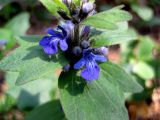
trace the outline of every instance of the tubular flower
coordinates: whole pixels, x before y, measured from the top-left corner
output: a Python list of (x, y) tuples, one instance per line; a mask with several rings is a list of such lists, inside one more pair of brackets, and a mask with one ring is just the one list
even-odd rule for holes
[(49, 34), (48, 36), (44, 36), (39, 43), (40, 45), (41, 46), (42, 46), (45, 53), (49, 55), (56, 54), (58, 53), (58, 45), (59, 45), (62, 51), (66, 51), (68, 48), (68, 46), (67, 41), (70, 36), (70, 31), (71, 33), (72, 26), (71, 22), (67, 22), (66, 24), (61, 27), (62, 26), (58, 26), (58, 28), (56, 29), (61, 30), (61, 32), (54, 30), (50, 28), (47, 31), (48, 35)]
[(98, 62), (103, 62), (107, 61), (106, 57), (103, 55), (97, 55), (92, 52), (92, 49), (87, 49), (83, 50), (83, 57), (74, 65), (74, 69), (79, 69), (83, 67), (85, 68), (81, 71), (81, 75), (86, 81), (90, 81), (97, 80), (99, 77), (100, 69), (97, 63)]
[[(86, 81), (90, 81), (97, 80), (99, 77), (100, 71), (100, 67), (99, 67), (97, 62), (103, 62), (107, 61), (106, 54), (108, 51), (108, 49), (104, 47), (94, 49), (93, 47), (92, 49), (92, 42), (90, 38), (91, 28), (92, 30), (91, 26), (85, 26), (81, 25), (81, 22), (89, 16), (93, 16), (96, 12), (95, 10), (95, 6), (94, 2), (90, 2), (89, 0), (83, 0), (80, 2), (80, 6), (76, 7), (76, 5), (73, 0), (61, 0), (67, 7), (69, 11), (70, 14), (60, 9), (58, 11), (59, 15), (65, 20), (65, 24), (58, 26), (58, 30), (60, 30), (60, 31), (49, 29), (47, 31), (48, 35), (43, 37), (39, 43), (39, 45), (43, 47), (44, 52), (49, 55), (58, 54), (58, 50), (59, 46), (61, 50), (64, 51), (65, 55), (69, 61), (68, 65), (63, 66), (63, 71), (66, 72), (73, 68), (77, 70), (82, 69), (81, 73), (82, 79), (83, 77)], [(76, 61), (79, 60), (78, 62)]]

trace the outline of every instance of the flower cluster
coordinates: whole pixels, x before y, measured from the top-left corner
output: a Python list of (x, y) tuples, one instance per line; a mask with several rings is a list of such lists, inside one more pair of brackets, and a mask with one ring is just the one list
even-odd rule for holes
[(81, 75), (84, 79), (88, 81), (97, 80), (99, 76), (100, 72), (100, 69), (97, 63), (98, 62), (103, 62), (107, 61), (105, 55), (108, 49), (104, 47), (100, 48), (92, 48), (92, 46), (91, 42), (89, 38), (89, 34), (91, 29), (90, 26), (82, 26), (80, 25), (81, 21), (82, 21), (89, 16), (95, 14), (95, 7), (94, 3), (90, 2), (87, 0), (82, 0), (81, 6), (77, 7), (74, 6), (76, 6), (73, 2), (72, 0), (63, 0), (63, 2), (68, 8), (70, 12), (70, 15), (69, 15), (60, 9), (58, 12), (61, 17), (66, 21), (63, 25), (57, 27), (57, 31), (50, 28), (47, 31), (48, 35), (44, 36), (39, 43), (43, 48), (44, 52), (49, 55), (53, 55), (58, 53), (58, 48), (59, 48), (67, 54), (69, 53), (73, 60), (70, 60), (70, 65), (68, 65), (64, 67), (65, 71), (67, 71), (70, 69), (81, 69)]

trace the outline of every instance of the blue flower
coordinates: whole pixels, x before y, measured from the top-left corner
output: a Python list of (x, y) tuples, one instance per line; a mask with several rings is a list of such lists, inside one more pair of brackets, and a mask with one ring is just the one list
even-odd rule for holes
[(74, 27), (74, 24), (70, 21), (69, 20), (65, 22), (66, 23), (61, 26), (65, 29), (67, 33), (67, 37), (71, 37)]
[(0, 40), (0, 47), (5, 46), (3, 45), (7, 44), (7, 41), (5, 40)]
[(103, 55), (97, 55), (93, 54), (92, 49), (85, 49), (83, 52), (83, 57), (74, 65), (74, 69), (79, 69), (85, 66), (86, 67), (82, 70), (81, 75), (85, 80), (90, 81), (97, 80), (99, 77), (100, 69), (97, 63), (98, 62), (103, 62), (107, 61), (106, 57)]
[(88, 36), (90, 32), (90, 26), (87, 26), (83, 27), (82, 32), (83, 37), (84, 36)]
[(68, 46), (67, 41), (70, 36), (71, 33), (70, 33), (72, 29), (72, 25), (74, 25), (70, 23), (72, 22), (67, 22), (66, 24), (61, 27), (62, 26), (58, 26), (58, 29), (62, 31), (61, 32), (57, 31), (56, 31), (52, 29), (51, 28), (47, 30), (47, 34), (48, 32), (49, 36), (44, 36), (40, 42), (39, 41), (39, 45), (43, 47), (45, 53), (50, 55), (55, 54), (59, 53), (58, 52), (58, 45), (59, 45), (62, 51), (66, 51), (68, 48)]

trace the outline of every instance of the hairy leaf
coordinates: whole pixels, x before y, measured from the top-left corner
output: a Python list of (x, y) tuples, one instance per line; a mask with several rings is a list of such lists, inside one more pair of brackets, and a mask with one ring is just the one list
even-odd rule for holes
[(94, 15), (89, 17), (82, 22), (82, 24), (87, 25), (89, 25), (95, 27), (95, 28), (108, 29), (114, 30), (118, 28), (117, 24), (118, 22), (122, 22), (130, 20), (132, 17), (128, 12), (121, 10), (122, 6), (117, 7), (113, 8), (113, 9), (98, 13)]
[[(67, 119), (72, 120), (123, 120), (128, 120), (128, 117), (127, 112), (124, 105), (124, 100), (122, 92), (119, 88), (119, 87), (114, 85), (111, 81), (106, 79), (106, 77), (102, 72), (98, 80), (92, 81), (94, 82), (87, 83), (79, 76), (77, 76), (75, 71), (71, 71), (68, 73), (62, 73), (59, 79), (60, 97), (61, 102)], [(111, 79), (114, 79), (114, 75), (113, 78)]]
[(101, 32), (97, 35), (93, 35), (91, 38), (93, 42), (93, 47), (98, 47), (107, 46), (123, 43), (131, 40), (135, 40), (137, 37), (136, 33), (132, 30), (124, 30), (126, 31), (122, 30), (123, 31), (117, 30), (119, 31), (103, 31)]
[(63, 4), (62, 0), (40, 0), (41, 3), (50, 11), (53, 15), (58, 16), (57, 12), (59, 8), (61, 8), (67, 12), (68, 14), (68, 9), (64, 3)]
[(45, 120), (47, 117), (47, 120), (64, 120), (65, 117), (62, 109), (61, 108), (60, 102), (57, 100), (53, 100), (55, 101), (52, 101), (40, 106), (35, 109), (30, 113), (26, 116), (25, 120), (35, 120), (36, 117), (36, 120)]
[(42, 38), (39, 36), (30, 36), (28, 37), (22, 37), (23, 40), (19, 40), (21, 46), (18, 48), (12, 53), (7, 57), (3, 59), (0, 63), (0, 69), (2, 70), (15, 72), (19, 72), (19, 75), (16, 82), (18, 85), (26, 83), (33, 80), (42, 79), (49, 79), (47, 78), (53, 79), (56, 74), (58, 76), (61, 70), (62, 66), (66, 64), (67, 61), (64, 58), (62, 54), (60, 54), (57, 56), (52, 56), (52, 58), (50, 58), (45, 54), (44, 53), (42, 49), (38, 44), (38, 41)]
[(50, 12), (56, 16), (58, 15), (57, 12), (58, 9), (57, 6), (53, 0), (40, 0), (40, 1)]
[(131, 76), (126, 73), (123, 69), (116, 65), (110, 62), (105, 62), (107, 63), (100, 64), (101, 70), (101, 72), (98, 80), (93, 81), (88, 83), (80, 76), (74, 71), (66, 72), (61, 74), (59, 79), (60, 99), (65, 113), (67, 118), (70, 120), (79, 120), (83, 119), (88, 120), (107, 120), (105, 119), (112, 120), (128, 120), (128, 117), (126, 109), (125, 109), (123, 93), (126, 92), (131, 92), (133, 93), (142, 91), (142, 87), (136, 82), (133, 80)]
[(11, 96), (16, 100), (17, 100), (17, 106), (21, 109), (37, 107), (37, 106), (47, 102), (51, 100), (51, 94), (50, 94), (52, 90), (56, 90), (57, 86), (57, 80), (58, 78), (53, 79), (55, 80), (46, 79), (38, 80), (30, 82), (24, 85), (18, 86), (15, 85), (15, 83), (19, 73), (17, 72), (7, 72), (6, 75), (6, 82), (9, 87), (6, 92), (7, 94)]
[(108, 62), (100, 64), (101, 70), (101, 71), (105, 76), (107, 81), (109, 81), (116, 85), (117, 84), (121, 89), (122, 90), (125, 92), (130, 92), (132, 93), (141, 92), (143, 89), (135, 80), (120, 67), (117, 65), (110, 62)]
[(29, 28), (30, 24), (29, 23), (29, 14), (25, 12), (23, 13), (21, 13), (10, 20), (5, 26), (5, 28), (11, 31), (13, 31), (11, 32), (15, 35), (24, 35)]

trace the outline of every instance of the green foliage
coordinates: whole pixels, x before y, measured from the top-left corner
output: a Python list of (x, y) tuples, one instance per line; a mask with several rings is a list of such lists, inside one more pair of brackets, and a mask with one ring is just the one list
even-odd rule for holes
[(49, 102), (43, 105), (38, 107), (35, 109), (30, 113), (26, 116), (25, 120), (36, 120), (34, 119), (39, 120), (46, 120), (44, 119), (51, 120), (65, 120), (65, 117), (59, 101), (60, 100), (56, 100)]
[(5, 28), (11, 31), (13, 31), (11, 32), (15, 35), (24, 35), (29, 28), (30, 24), (29, 23), (29, 14), (27, 13), (20, 13), (20, 14), (16, 16), (7, 23), (6, 24), (4, 27)]
[(7, 48), (11, 48), (15, 43), (14, 37), (13, 36), (12, 31), (8, 30), (9, 29), (0, 28), (0, 38), (1, 40), (5, 40), (9, 43), (7, 43)]
[[(65, 113), (67, 118), (70, 120), (78, 120), (82, 119), (91, 120), (89, 119), (96, 120), (107, 120), (105, 119), (114, 120), (128, 120), (128, 117), (127, 112), (124, 105), (124, 101), (123, 92), (138, 92), (142, 90), (142, 87), (138, 85), (135, 81), (131, 80), (133, 79), (119, 67), (110, 62), (106, 62), (106, 63), (100, 65), (101, 67), (101, 73), (99, 79), (91, 82), (92, 83), (86, 83), (81, 77), (77, 75), (75, 71), (71, 71), (68, 73), (62, 73), (59, 79), (60, 97), (61, 102)], [(64, 78), (66, 78), (65, 80), (64, 82)]]
[(9, 89), (5, 92), (9, 95), (15, 99), (17, 103), (17, 105), (20, 109), (31, 108), (35, 107), (42, 104), (42, 103), (49, 102), (47, 101), (51, 100), (51, 90), (52, 90), (56, 91), (57, 85), (57, 83), (56, 78), (54, 81), (49, 79), (38, 80), (36, 81), (30, 82), (24, 85), (18, 86), (15, 85), (16, 79), (17, 81), (18, 73), (16, 72), (7, 72), (6, 75), (6, 82), (9, 87)]
[(124, 6), (120, 6), (118, 7), (113, 8), (110, 10), (106, 10), (108, 11), (101, 12), (89, 17), (82, 22), (83, 25), (88, 25), (92, 26), (96, 28), (105, 29), (114, 30), (118, 28), (117, 24), (118, 22), (122, 22), (126, 21), (131, 20), (132, 16), (127, 12), (120, 9)]
[(134, 63), (133, 72), (139, 76), (141, 78), (145, 80), (149, 80), (153, 79), (155, 75), (154, 72), (153, 68), (151, 66), (144, 62), (139, 62), (135, 64)]
[[(105, 120), (107, 119), (112, 120), (126, 120), (128, 119), (127, 112), (124, 106), (123, 97), (122, 93), (120, 92), (118, 87), (113, 85), (110, 81), (107, 81), (102, 74), (99, 79), (99, 80), (91, 82), (93, 83), (86, 84), (82, 78), (78, 76), (77, 76), (75, 72), (71, 71), (70, 73), (65, 73), (61, 74), (59, 82), (60, 92), (61, 96), (60, 99), (65, 113), (67, 118), (70, 120), (79, 120), (83, 119), (90, 120), (98, 120), (96, 119)], [(67, 78), (65, 81), (62, 79)]]
[(138, 5), (135, 4), (131, 5), (131, 7), (133, 10), (134, 11), (138, 14), (140, 18), (146, 21), (148, 21), (152, 19), (153, 15), (153, 10), (150, 8), (146, 6), (140, 6)]
[(57, 6), (54, 2), (53, 0), (40, 0), (40, 1), (50, 12), (56, 16), (57, 16)]
[(63, 4), (61, 0), (40, 0), (40, 1), (50, 12), (56, 16), (58, 16), (57, 12), (59, 8), (63, 9), (64, 10), (68, 13), (68, 9), (64, 3)]
[(145, 36), (141, 36), (140, 38), (140, 42), (138, 46), (138, 52), (137, 56), (139, 60), (149, 60), (153, 58), (153, 53), (152, 55), (153, 51), (154, 47), (155, 47), (155, 44), (153, 40), (154, 39), (152, 39), (149, 37)]
[[(152, 93), (153, 89), (155, 86), (153, 85), (148, 88), (147, 86), (146, 88), (146, 82), (153, 80), (156, 78), (156, 73), (158, 66), (155, 61), (156, 61), (152, 53), (153, 53), (153, 50), (156, 46), (153, 39), (152, 39), (148, 36), (141, 36), (139, 35), (138, 39), (135, 41), (130, 42), (123, 44), (122, 45), (122, 53), (123, 57), (122, 61), (125, 67), (135, 79), (138, 82), (144, 87), (144, 91), (140, 93), (134, 94), (131, 95), (132, 100), (137, 101), (141, 100), (145, 100), (149, 98), (151, 98), (150, 97)], [(155, 64), (155, 67), (154, 65)]]
[(103, 46), (108, 46), (117, 44), (124, 43), (131, 40), (135, 40), (137, 37), (136, 33), (132, 30), (120, 30), (122, 31), (116, 30), (112, 30), (114, 31), (103, 31), (99, 34), (91, 37), (91, 38), (93, 41), (93, 47), (98, 47), (96, 48)]
[(115, 64), (114, 64), (110, 62), (105, 62), (107, 63), (100, 64), (101, 70), (105, 76), (107, 80), (112, 81), (112, 83), (119, 86), (123, 92), (127, 92), (134, 93), (142, 91), (143, 89), (133, 78), (120, 67)]
[(16, 82), (17, 85), (23, 84), (33, 80), (42, 79), (55, 79), (53, 78), (57, 75), (58, 77), (58, 73), (57, 72), (61, 71), (62, 65), (60, 64), (66, 64), (66, 60), (65, 60), (60, 53), (59, 56), (55, 56), (51, 59), (46, 55), (44, 54), (42, 48), (38, 45), (38, 41), (42, 38), (39, 36), (30, 36), (26, 37), (22, 37), (23, 40), (20, 40), (20, 42), (21, 46), (15, 50), (12, 54), (5, 58), (0, 62), (0, 69), (7, 71), (18, 72), (19, 74), (19, 75)]
[(16, 103), (15, 99), (9, 95), (8, 94), (4, 94), (6, 95), (1, 96), (0, 101), (0, 112), (6, 112), (12, 108), (10, 107), (13, 107)]
[[(34, 107), (42, 103), (48, 102), (51, 99), (50, 92), (52, 90), (56, 91), (56, 81), (58, 78), (58, 84), (60, 92), (60, 99), (63, 109), (62, 111), (61, 106), (59, 100), (55, 100), (38, 107), (31, 113), (26, 117), (26, 120), (30, 120), (37, 119), (35, 120), (54, 119), (65, 119), (65, 117), (70, 120), (79, 120), (83, 119), (88, 120), (129, 120), (127, 111), (125, 107), (125, 99), (123, 94), (127, 92), (132, 93), (136, 93), (142, 91), (143, 89), (137, 82), (120, 67), (110, 62), (107, 62), (99, 65), (101, 69), (100, 75), (99, 79), (88, 83), (79, 75), (77, 71), (70, 70), (69, 72), (62, 72), (59, 78), (59, 74), (62, 70), (62, 67), (69, 63), (65, 58), (64, 54), (60, 53), (58, 55), (50, 56), (46, 55), (43, 51), (41, 46), (39, 46), (38, 41), (43, 37), (39, 36), (29, 36), (17, 37), (17, 36), (22, 35), (25, 33), (29, 26), (28, 22), (29, 16), (28, 14), (22, 14), (17, 17), (13, 19), (5, 25), (5, 29), (9, 29), (14, 36), (16, 36), (18, 42), (21, 45), (17, 49), (4, 59), (0, 63), (0, 69), (6, 71), (7, 75), (6, 78), (7, 82), (10, 87), (7, 92), (9, 94), (16, 99), (17, 99), (18, 107), (22, 109), (29, 107)], [(136, 39), (136, 35), (134, 31), (128, 29), (127, 21), (132, 18), (128, 12), (121, 10), (123, 6), (119, 6), (110, 10), (99, 13), (89, 17), (80, 24), (85, 25), (89, 25), (96, 28), (96, 35), (91, 38), (93, 43), (93, 47), (110, 46), (108, 45), (118, 44), (132, 39)], [(43, 5), (51, 12), (56, 16), (59, 9), (63, 9), (68, 14), (68, 8), (63, 4), (61, 0), (40, 0)], [(19, 29), (17, 31), (17, 26), (24, 26), (23, 30)], [(77, 5), (80, 4), (80, 0), (74, 0)], [(21, 85), (20, 87), (15, 86), (14, 83), (17, 85)], [(65, 115), (64, 117), (63, 111), (64, 110)], [(94, 0), (89, 1), (94, 2)], [(54, 82), (52, 81), (54, 78)]]
[(29, 21), (29, 14), (25, 12), (23, 13), (21, 13), (13, 18), (9, 21), (7, 22), (3, 28), (0, 28), (0, 39), (6, 40), (8, 42), (6, 48), (8, 49), (12, 48), (15, 44), (16, 43), (15, 36), (24, 35), (30, 26)]

